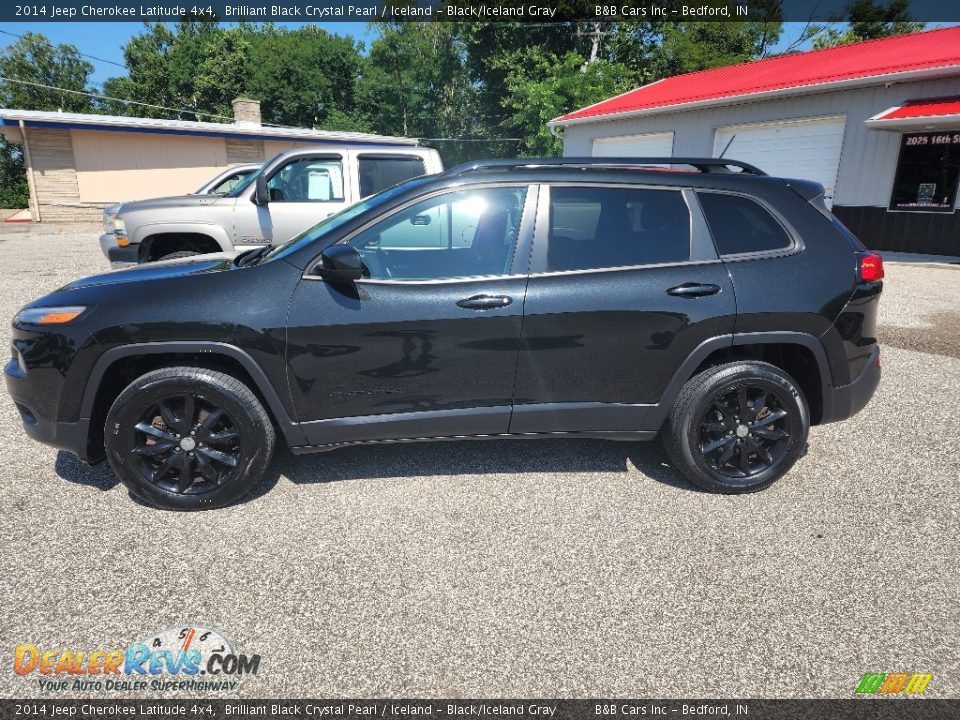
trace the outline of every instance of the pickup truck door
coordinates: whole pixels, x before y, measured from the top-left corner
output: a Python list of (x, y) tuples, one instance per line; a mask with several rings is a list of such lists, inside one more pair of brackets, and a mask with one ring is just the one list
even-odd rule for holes
[(293, 157), (288, 163), (272, 170), (268, 182), (271, 199), (268, 204), (258, 206), (251, 201), (253, 189), (238, 201), (235, 212), (236, 246), (241, 247), (267, 243), (280, 244), (312, 227), (327, 217), (355, 202), (351, 166), (340, 153), (321, 152), (314, 155)]

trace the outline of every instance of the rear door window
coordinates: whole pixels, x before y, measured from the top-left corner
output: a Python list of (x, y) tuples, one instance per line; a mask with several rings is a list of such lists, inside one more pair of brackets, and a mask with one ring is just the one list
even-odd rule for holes
[(711, 192), (699, 192), (697, 195), (718, 251), (721, 256), (776, 251), (791, 247), (792, 241), (786, 230), (762, 205), (744, 196)]
[(552, 187), (550, 191), (550, 220), (546, 270), (551, 272), (636, 266), (641, 265), (684, 262), (690, 259), (690, 214), (681, 193), (676, 190), (600, 187)]
[(361, 198), (367, 197), (412, 178), (424, 175), (426, 171), (424, 161), (421, 157), (397, 155), (381, 155), (365, 154), (358, 157), (358, 164), (360, 194)]

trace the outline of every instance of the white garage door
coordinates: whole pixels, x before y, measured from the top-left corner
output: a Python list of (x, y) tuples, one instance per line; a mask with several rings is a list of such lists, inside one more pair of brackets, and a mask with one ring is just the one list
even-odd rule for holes
[(673, 132), (654, 133), (593, 139), (592, 152), (594, 157), (672, 157), (673, 143)]
[(770, 175), (813, 180), (825, 186), (827, 206), (832, 203), (839, 166), (846, 116), (829, 117), (731, 126), (718, 128), (715, 135), (714, 156), (718, 156), (726, 149), (724, 157), (751, 163)]

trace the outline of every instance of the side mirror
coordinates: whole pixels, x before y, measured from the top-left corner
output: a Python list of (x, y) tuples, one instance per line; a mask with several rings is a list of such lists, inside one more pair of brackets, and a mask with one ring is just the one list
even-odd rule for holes
[(267, 179), (264, 173), (260, 173), (256, 178), (255, 187), (252, 200), (257, 205), (267, 205), (270, 201), (270, 195)]
[(362, 277), (362, 260), (358, 251), (350, 245), (335, 244), (324, 249), (321, 254), (321, 262), (315, 266), (313, 272), (329, 282), (336, 283), (352, 283)]

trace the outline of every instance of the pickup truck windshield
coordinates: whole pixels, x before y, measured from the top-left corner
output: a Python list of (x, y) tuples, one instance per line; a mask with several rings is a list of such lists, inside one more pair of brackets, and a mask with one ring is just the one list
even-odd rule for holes
[(235, 198), (240, 196), (246, 188), (250, 186), (256, 179), (262, 170), (262, 166), (261, 168), (251, 173), (237, 184), (233, 189), (233, 190), (225, 194), (224, 197)]
[(270, 251), (261, 261), (264, 262), (283, 257), (297, 251), (316, 240), (325, 234), (342, 226), (351, 220), (382, 205), (398, 195), (410, 189), (423, 184), (429, 180), (429, 176), (412, 179), (389, 188), (358, 203), (348, 207), (322, 221), (318, 224)]

